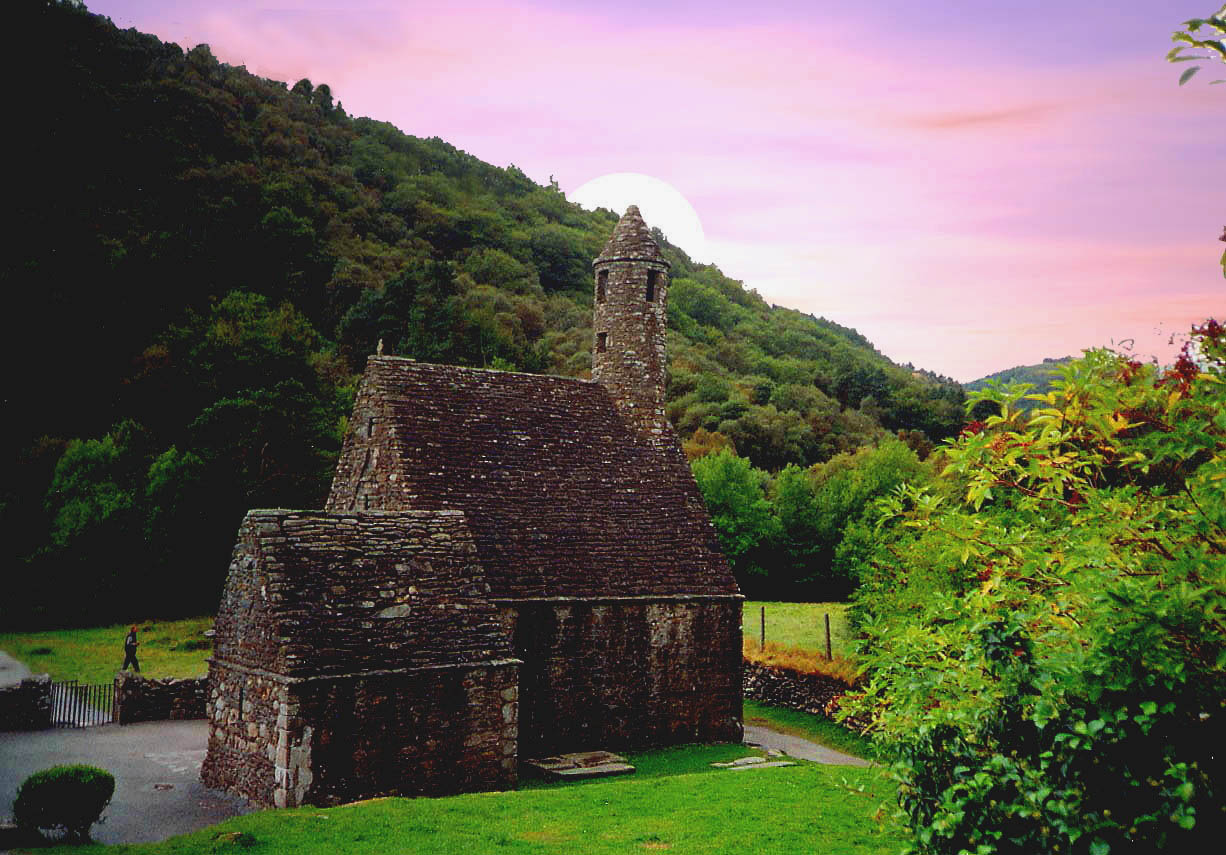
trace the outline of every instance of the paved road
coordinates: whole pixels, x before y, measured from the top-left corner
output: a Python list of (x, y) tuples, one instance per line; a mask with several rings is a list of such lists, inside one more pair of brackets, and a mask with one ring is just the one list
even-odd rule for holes
[(206, 721), (174, 721), (126, 725), (109, 724), (90, 728), (0, 733), (0, 818), (7, 818), (19, 784), (31, 773), (61, 763), (84, 763), (105, 768), (116, 776), (116, 790), (104, 822), (93, 827), (93, 839), (105, 843), (153, 842), (192, 831), (251, 810), (244, 800), (205, 788), (198, 778), (208, 738)]
[(775, 748), (792, 757), (829, 765), (870, 766), (871, 762), (821, 745), (805, 739), (780, 733), (762, 726), (746, 725), (744, 740), (746, 744), (767, 749)]
[(4, 651), (0, 650), (0, 687), (15, 685), (25, 678), (31, 675), (30, 669)]

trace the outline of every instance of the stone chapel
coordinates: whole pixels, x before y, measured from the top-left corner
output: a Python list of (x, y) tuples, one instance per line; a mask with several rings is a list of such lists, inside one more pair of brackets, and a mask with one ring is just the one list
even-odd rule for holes
[(636, 207), (631, 206), (594, 262), (594, 336), (592, 380), (426, 364), (394, 356), (369, 357), (325, 511), (252, 510), (241, 525), (219, 611), (209, 679), (209, 743), (202, 779), (267, 805), (323, 804), (381, 795), (433, 795), (516, 786), (519, 759), (579, 750), (639, 748), (693, 742), (741, 741), (741, 598), (664, 407), (669, 266)]

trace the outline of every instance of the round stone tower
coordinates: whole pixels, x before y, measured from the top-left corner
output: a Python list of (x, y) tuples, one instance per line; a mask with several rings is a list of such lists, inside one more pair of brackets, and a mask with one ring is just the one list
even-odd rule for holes
[(653, 438), (672, 437), (664, 409), (666, 362), (666, 330), (669, 263), (663, 256), (636, 206), (631, 205), (618, 223), (609, 241), (593, 263), (595, 273), (593, 379), (607, 388), (623, 417), (643, 433)]

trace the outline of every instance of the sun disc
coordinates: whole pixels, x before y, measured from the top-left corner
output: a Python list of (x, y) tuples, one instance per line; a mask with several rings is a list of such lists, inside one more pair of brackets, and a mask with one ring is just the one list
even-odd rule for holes
[(569, 200), (591, 210), (601, 207), (608, 208), (621, 215), (629, 205), (637, 205), (647, 225), (660, 229), (670, 242), (684, 250), (695, 261), (708, 261), (705, 234), (697, 212), (679, 191), (665, 181), (641, 173), (610, 173), (588, 181), (568, 195)]

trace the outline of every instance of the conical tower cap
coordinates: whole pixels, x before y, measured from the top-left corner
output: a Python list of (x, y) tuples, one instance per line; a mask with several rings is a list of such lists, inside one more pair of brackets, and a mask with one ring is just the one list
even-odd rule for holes
[(609, 241), (594, 261), (596, 264), (604, 262), (626, 260), (644, 260), (657, 262), (669, 265), (652, 236), (636, 205), (630, 205), (618, 222)]

